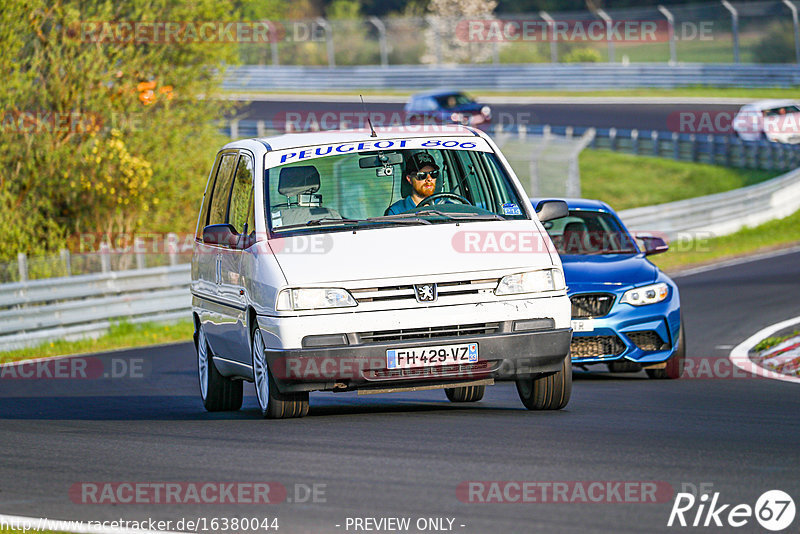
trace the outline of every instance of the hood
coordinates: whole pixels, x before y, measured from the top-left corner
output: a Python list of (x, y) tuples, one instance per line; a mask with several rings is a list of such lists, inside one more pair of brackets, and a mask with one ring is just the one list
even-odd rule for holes
[(565, 255), (561, 257), (567, 285), (570, 293), (602, 289), (608, 291), (618, 287), (646, 284), (655, 281), (659, 270), (645, 258), (642, 253), (632, 255), (623, 254), (607, 255)]
[[(548, 252), (549, 237), (545, 241), (533, 220), (514, 221), (468, 222), (457, 225), (452, 223), (411, 226), (379, 227), (354, 231), (340, 231), (270, 240), (270, 244), (290, 286), (308, 286), (364, 280), (387, 279), (405, 277), (427, 278), (431, 276), (462, 272), (497, 271), (521, 272), (560, 264), (558, 256)], [(310, 238), (317, 242), (316, 252), (307, 252), (310, 248), (306, 243)]]

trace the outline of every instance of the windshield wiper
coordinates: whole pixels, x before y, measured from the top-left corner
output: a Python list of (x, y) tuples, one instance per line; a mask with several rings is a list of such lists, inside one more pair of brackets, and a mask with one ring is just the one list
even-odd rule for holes
[(487, 220), (506, 220), (505, 218), (497, 214), (491, 213), (448, 213), (437, 210), (422, 210), (414, 213), (418, 215), (432, 215), (441, 216), (453, 220), (474, 220), (478, 221)]
[(407, 214), (399, 213), (401, 214), (396, 214), (378, 217), (373, 217), (366, 219), (366, 221), (379, 223), (383, 222), (419, 224), (431, 224), (431, 222), (418, 216), (415, 214)]
[(303, 223), (281, 226), (275, 229), (279, 230), (302, 227), (317, 226), (324, 224), (332, 223), (355, 224), (362, 222), (361, 220), (355, 219), (324, 217), (319, 219), (313, 219)]

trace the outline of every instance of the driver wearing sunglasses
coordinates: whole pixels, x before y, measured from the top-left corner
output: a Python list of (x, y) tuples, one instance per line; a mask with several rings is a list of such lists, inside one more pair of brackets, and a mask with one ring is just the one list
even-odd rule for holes
[(439, 175), (439, 167), (435, 162), (432, 156), (425, 152), (418, 152), (406, 160), (404, 178), (411, 185), (411, 193), (403, 199), (392, 204), (387, 210), (385, 215), (391, 215), (403, 213), (411, 210), (426, 198), (434, 194), (436, 190), (436, 186)]

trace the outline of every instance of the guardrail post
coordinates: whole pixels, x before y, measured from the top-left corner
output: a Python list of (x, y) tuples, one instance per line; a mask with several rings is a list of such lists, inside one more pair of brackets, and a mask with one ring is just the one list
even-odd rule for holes
[(674, 31), (674, 17), (670, 11), (663, 6), (659, 5), (658, 10), (664, 15), (667, 20), (668, 24), (669, 45), (670, 51), (670, 58), (669, 63), (673, 65), (677, 63), (676, 49), (676, 45)]
[(691, 151), (691, 161), (696, 162), (698, 159), (698, 143), (697, 138), (695, 134), (690, 134), (689, 136)]
[(102, 242), (99, 247), (99, 251), (101, 263), (101, 270), (103, 273), (107, 273), (111, 271), (111, 267), (110, 248), (108, 242)]
[(568, 139), (572, 139), (574, 136), (574, 128), (571, 126), (566, 126), (565, 131), (565, 137)]
[(651, 130), (652, 151), (652, 155), (657, 157), (660, 156), (659, 137), (659, 133), (655, 130)]
[(28, 281), (28, 266), (27, 257), (25, 253), (19, 252), (17, 257), (19, 276), (20, 281), (24, 282)]
[(547, 124), (543, 126), (543, 137), (545, 141), (548, 141), (551, 137), (551, 125)]
[(733, 51), (735, 63), (740, 63), (739, 44), (738, 19), (738, 13), (734, 6), (727, 0), (722, 0), (721, 2), (724, 7), (731, 13), (732, 23)]
[(602, 9), (598, 9), (596, 13), (606, 24), (606, 32), (608, 51), (608, 62), (612, 64), (615, 60), (614, 45), (613, 40), (611, 36), (612, 35), (611, 28), (613, 24), (613, 21), (609, 15)]
[(527, 136), (527, 126), (523, 124), (518, 124), (517, 128), (519, 141), (520, 140), (525, 140)]
[(725, 165), (730, 167), (732, 159), (732, 151), (730, 139), (730, 136), (723, 136), (723, 152)]
[(746, 151), (746, 146), (743, 140), (737, 137), (738, 142), (740, 150), (738, 156), (739, 167), (744, 168), (746, 167), (747, 158)]
[(60, 253), (61, 260), (64, 266), (65, 276), (71, 276), (71, 258), (69, 250), (65, 249), (60, 249), (59, 253)]
[(610, 150), (615, 151), (616, 151), (617, 130), (613, 127), (609, 129), (609, 136)]
[(798, 10), (796, 6), (789, 0), (783, 0), (783, 3), (791, 10), (793, 22), (794, 32), (794, 38), (796, 58), (796, 62), (800, 65), (800, 25), (798, 19)]
[(384, 67), (388, 66), (388, 49), (386, 37), (386, 28), (384, 23), (378, 18), (374, 16), (369, 16), (368, 21), (375, 26), (378, 32), (381, 61), (381, 65)]
[(142, 238), (136, 237), (134, 240), (134, 251), (136, 264), (136, 268), (139, 270), (144, 269), (146, 265), (145, 259), (145, 244)]
[(679, 162), (680, 158), (680, 148), (679, 135), (677, 132), (673, 132), (671, 137), (673, 145), (673, 159)]
[(557, 42), (554, 37), (554, 27), (555, 21), (548, 13), (544, 11), (540, 11), (539, 14), (542, 19), (547, 23), (548, 27), (548, 31), (550, 39), (550, 49), (551, 63), (558, 63), (558, 59)]
[(239, 135), (239, 130), (238, 128), (239, 124), (239, 120), (237, 119), (232, 119), (229, 124), (230, 132), (230, 137), (233, 139), (238, 139)]
[(632, 152), (635, 156), (639, 154), (639, 133), (637, 129), (633, 129), (631, 132), (631, 138)]
[(256, 123), (257, 137), (264, 137), (265, 135), (265, 121), (263, 120), (258, 120)]
[(716, 164), (715, 136), (710, 134), (707, 137), (707, 142), (709, 146), (709, 154), (710, 162), (712, 165)]
[[(764, 162), (762, 168), (769, 170), (773, 169), (775, 166), (774, 158), (775, 154), (773, 143), (767, 142), (763, 144), (764, 152), (764, 157), (762, 158)], [(759, 165), (760, 161), (757, 161), (757, 168)]]

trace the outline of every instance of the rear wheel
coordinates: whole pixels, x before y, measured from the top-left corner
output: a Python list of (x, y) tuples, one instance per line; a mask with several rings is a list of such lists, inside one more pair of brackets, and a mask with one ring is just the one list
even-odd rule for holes
[(564, 360), (560, 370), (552, 375), (536, 378), (524, 378), (516, 380), (517, 390), (521, 400), (528, 410), (558, 410), (564, 408), (568, 403), (571, 395), (572, 383), (571, 357), (567, 355)]
[(451, 388), (446, 388), (445, 393), (448, 399), (452, 402), (476, 402), (482, 399), (485, 392), (485, 386), (481, 385), (482, 386), (470, 386)]
[(683, 373), (685, 364), (685, 345), (683, 321), (681, 320), (677, 346), (675, 351), (671, 357), (667, 360), (665, 368), (657, 369), (645, 369), (648, 376), (653, 379), (679, 379)]
[(201, 397), (206, 411), (236, 411), (241, 407), (243, 399), (243, 385), (241, 380), (235, 380), (222, 376), (217, 369), (203, 329), (201, 324), (198, 328), (197, 342), (198, 366), (198, 372)]
[(308, 392), (285, 394), (279, 392), (267, 363), (263, 338), (259, 328), (255, 328), (252, 338), (252, 359), (254, 375), (254, 381), (259, 408), (263, 417), (268, 418), (283, 418), (302, 417), (308, 414), (309, 406), (309, 396)]

